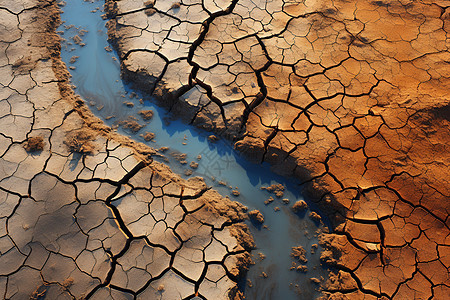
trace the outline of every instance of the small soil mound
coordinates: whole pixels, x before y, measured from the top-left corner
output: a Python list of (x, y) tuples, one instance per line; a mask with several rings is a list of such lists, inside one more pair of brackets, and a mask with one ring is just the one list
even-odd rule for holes
[(268, 199), (264, 201), (265, 205), (267, 205), (273, 202), (274, 200), (274, 198), (273, 197), (269, 197)]
[(93, 141), (95, 139), (92, 131), (85, 128), (73, 131), (68, 134), (64, 142), (69, 148), (73, 152), (85, 154), (90, 154), (94, 152), (95, 148)]
[(35, 152), (42, 151), (45, 145), (45, 143), (43, 137), (39, 136), (35, 136), (37, 137), (29, 137), (24, 146), (25, 150), (28, 152)]
[(136, 119), (132, 117), (128, 117), (128, 119), (120, 122), (119, 124), (125, 129), (128, 129), (134, 133), (136, 133), (137, 132), (145, 126), (139, 124), (136, 120)]
[(253, 210), (248, 213), (248, 214), (251, 220), (255, 222), (260, 224), (264, 223), (264, 218), (261, 212), (257, 210)]
[(146, 120), (150, 120), (152, 119), (154, 114), (152, 110), (142, 110), (137, 113), (143, 118), (141, 119), (148, 121)]
[(174, 9), (175, 10), (180, 8), (181, 7), (181, 3), (180, 2), (176, 2), (172, 4), (170, 9)]
[(303, 265), (299, 265), (296, 269), (297, 271), (303, 273), (307, 273), (308, 269), (307, 266)]
[(79, 57), (80, 56), (72, 56), (70, 60), (70, 62), (71, 64), (76, 63)]
[(145, 132), (145, 134), (141, 134), (141, 135), (144, 139), (144, 140), (148, 142), (153, 140), (155, 138), (155, 134), (150, 132)]
[(296, 213), (300, 213), (304, 211), (308, 208), (308, 206), (306, 202), (302, 200), (298, 200), (292, 207), (292, 210)]
[(292, 249), (291, 256), (300, 262), (305, 264), (306, 262), (307, 264), (306, 251), (302, 246), (298, 246), (296, 247), (292, 247)]
[(316, 284), (320, 284), (321, 280), (317, 278), (310, 278), (310, 280), (311, 282)]
[(309, 217), (313, 220), (317, 222), (320, 222), (321, 220), (321, 216), (315, 212), (311, 212), (309, 215)]
[(187, 158), (187, 154), (183, 153), (176, 152), (173, 152), (169, 154), (176, 159), (178, 161), (183, 164), (187, 163), (186, 158)]
[(73, 38), (74, 43), (80, 45), (82, 42), (82, 40), (80, 36), (79, 35), (75, 35)]
[(156, 12), (157, 11), (153, 8), (147, 8), (149, 9), (145, 9), (144, 12), (147, 16), (151, 16), (155, 14)]
[(261, 187), (262, 190), (266, 190), (271, 193), (275, 194), (275, 196), (279, 198), (283, 197), (285, 188), (282, 184), (273, 184), (273, 185), (266, 187)]
[(209, 137), (208, 135), (208, 139), (210, 142), (214, 142), (218, 141), (218, 137), (214, 135), (210, 135)]

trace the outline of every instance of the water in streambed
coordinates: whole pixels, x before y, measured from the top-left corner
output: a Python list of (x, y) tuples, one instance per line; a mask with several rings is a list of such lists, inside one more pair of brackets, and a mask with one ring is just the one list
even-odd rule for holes
[[(208, 185), (212, 186), (222, 194), (242, 203), (251, 210), (257, 209), (264, 214), (266, 228), (259, 228), (249, 223), (257, 248), (253, 253), (256, 264), (250, 268), (246, 278), (251, 282), (252, 288), (246, 281), (242, 285), (247, 299), (312, 299), (319, 295), (318, 285), (309, 280), (313, 277), (317, 278), (326, 277), (327, 272), (319, 262), (320, 248), (314, 255), (310, 252), (312, 245), (317, 243), (316, 231), (319, 227), (308, 218), (309, 210), (302, 216), (294, 215), (290, 208), (297, 200), (302, 199), (298, 185), (271, 172), (268, 166), (249, 163), (235, 152), (227, 141), (209, 142), (207, 138), (209, 134), (175, 120), (166, 121), (171, 118), (164, 110), (154, 105), (150, 98), (145, 98), (142, 104), (133, 92), (120, 78), (120, 64), (115, 53), (109, 49), (105, 25), (106, 21), (101, 18), (103, 5), (103, 1), (68, 0), (62, 7), (63, 12), (62, 17), (63, 23), (59, 29), (62, 39), (62, 58), (69, 68), (76, 91), (90, 106), (93, 112), (111, 126), (134, 115), (140, 124), (145, 125), (136, 135), (119, 127), (118, 131), (154, 148), (171, 147), (166, 153), (171, 169), (187, 179), (186, 170), (193, 170), (192, 176), (203, 176)], [(290, 269), (292, 265), (291, 247), (302, 245), (306, 251), (308, 273), (303, 273)], [(260, 187), (282, 182), (285, 187), (283, 198), (278, 198)], [(144, 121), (138, 116), (138, 110), (151, 109), (155, 114), (149, 123)], [(169, 153), (185, 153), (187, 164), (183, 165)], [(153, 141), (146, 142), (140, 134), (148, 131), (156, 134)], [(191, 169), (188, 164), (193, 161), (199, 164), (197, 169)], [(275, 200), (268, 205), (264, 203), (271, 195)], [(240, 196), (233, 196), (232, 191), (237, 186)], [(282, 199), (289, 199), (290, 204), (284, 204)], [(257, 253), (265, 254), (265, 259), (261, 259)], [(227, 185), (219, 184), (220, 180)], [(262, 272), (268, 275), (265, 279)], [(200, 153), (201, 159), (196, 159)], [(276, 212), (275, 207), (281, 209)], [(123, 102), (133, 103), (127, 105)]]

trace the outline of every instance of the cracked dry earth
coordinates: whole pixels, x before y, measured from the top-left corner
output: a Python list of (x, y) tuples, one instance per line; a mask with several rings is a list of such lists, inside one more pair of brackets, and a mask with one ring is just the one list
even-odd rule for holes
[[(92, 116), (70, 89), (66, 68), (59, 60), (59, 39), (54, 32), (59, 20), (59, 13), (52, 1), (1, 0), (0, 5), (0, 232), (0, 295), (4, 299), (189, 299), (197, 295), (204, 299), (237, 299), (236, 281), (253, 244), (246, 227), (241, 222), (245, 215), (241, 205), (222, 198), (199, 179), (182, 180), (165, 166), (151, 161), (152, 150), (117, 135)], [(79, 147), (74, 149), (85, 153), (70, 152), (68, 145), (74, 146), (74, 137), (78, 137)]]
[(450, 79), (450, 1), (428, 0), (417, 1), (271, 0), (183, 0), (176, 5), (168, 1), (107, 0), (110, 39), (122, 58), (123, 77), (142, 89), (156, 96), (161, 104), (194, 125), (213, 131), (233, 140), (236, 148), (258, 162), (267, 161), (281, 174), (297, 177), (332, 220), (335, 232), (321, 237), (326, 250), (322, 255), (323, 261), (337, 267), (324, 288), (326, 296), (335, 299), (449, 299), (450, 238), (449, 234), (450, 160)]

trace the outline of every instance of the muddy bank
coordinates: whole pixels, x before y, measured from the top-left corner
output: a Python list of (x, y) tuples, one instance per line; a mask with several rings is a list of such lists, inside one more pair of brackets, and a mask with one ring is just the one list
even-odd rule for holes
[[(446, 294), (448, 281), (446, 254), (449, 248), (448, 201), (450, 186), (448, 177), (450, 136), (448, 110), (450, 84), (447, 71), (449, 21), (447, 8), (438, 1), (401, 3), (373, 1), (307, 3), (274, 1), (263, 9), (249, 0), (202, 6), (182, 1), (180, 7), (174, 8), (167, 2), (157, 1), (149, 7), (140, 2), (120, 1), (107, 1), (110, 39), (121, 57), (124, 77), (154, 96), (177, 116), (197, 126), (214, 131), (234, 141), (236, 149), (258, 162), (271, 162), (275, 171), (287, 176), (296, 176), (334, 222), (335, 234), (324, 237), (323, 242), (330, 251), (322, 259), (340, 269), (337, 275), (351, 283), (341, 285), (329, 283), (328, 293), (345, 297), (374, 297), (401, 298), (413, 294), (419, 298)], [(442, 276), (436, 277), (431, 272), (435, 267)]]

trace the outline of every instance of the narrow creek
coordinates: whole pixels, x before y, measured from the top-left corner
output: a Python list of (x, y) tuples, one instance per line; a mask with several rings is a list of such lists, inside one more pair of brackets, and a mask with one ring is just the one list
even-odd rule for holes
[[(232, 149), (229, 142), (220, 140), (215, 143), (208, 142), (209, 133), (200, 131), (179, 121), (171, 119), (170, 114), (153, 104), (152, 99), (134, 92), (121, 80), (119, 60), (114, 51), (110, 51), (105, 25), (106, 21), (101, 18), (103, 7), (103, 1), (70, 0), (61, 4), (63, 24), (58, 28), (62, 39), (62, 59), (70, 69), (72, 84), (76, 87), (75, 91), (84, 99), (94, 113), (110, 126), (116, 127), (118, 123), (132, 116), (144, 127), (135, 134), (119, 126), (117, 130), (121, 133), (155, 148), (170, 147), (165, 154), (169, 161), (163, 161), (183, 177), (198, 176), (204, 177), (207, 184), (213, 187), (223, 195), (246, 205), (250, 210), (257, 209), (264, 215), (266, 228), (256, 226), (248, 222), (258, 248), (252, 252), (255, 265), (251, 267), (242, 285), (246, 299), (313, 299), (320, 294), (317, 283), (311, 282), (310, 278), (326, 278), (327, 271), (320, 265), (320, 248), (312, 255), (311, 250), (313, 245), (318, 243), (316, 231), (320, 228), (309, 217), (309, 209), (299, 216), (293, 213), (291, 208), (294, 203), (302, 198), (299, 187), (294, 182), (273, 173), (267, 165), (258, 165), (248, 162)], [(308, 272), (304, 273), (291, 269), (293, 260), (290, 254), (293, 246), (302, 246), (306, 251)], [(284, 195), (280, 198), (260, 188), (280, 183), (285, 186)], [(151, 110), (155, 113), (149, 122), (143, 121), (137, 113), (141, 110)], [(187, 164), (181, 164), (172, 154), (185, 153)], [(151, 132), (155, 134), (154, 140), (147, 143), (141, 135), (146, 132)], [(198, 168), (192, 169), (188, 164), (193, 161), (198, 163)], [(237, 186), (240, 196), (235, 196), (231, 193)], [(275, 200), (269, 204), (264, 203), (271, 195)], [(191, 170), (193, 175), (186, 175), (186, 170)], [(286, 205), (281, 199), (290, 199)], [(266, 257), (261, 259), (259, 253)], [(247, 279), (251, 282), (252, 287), (248, 284)], [(262, 275), (267, 273), (267, 279)], [(197, 158), (200, 153), (201, 159)]]

